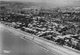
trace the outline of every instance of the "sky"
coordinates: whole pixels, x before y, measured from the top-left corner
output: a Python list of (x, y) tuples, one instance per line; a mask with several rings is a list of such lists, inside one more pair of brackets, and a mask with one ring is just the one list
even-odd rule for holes
[(29, 2), (43, 2), (51, 4), (57, 6), (80, 6), (80, 0), (1, 0), (4, 1), (16, 1)]

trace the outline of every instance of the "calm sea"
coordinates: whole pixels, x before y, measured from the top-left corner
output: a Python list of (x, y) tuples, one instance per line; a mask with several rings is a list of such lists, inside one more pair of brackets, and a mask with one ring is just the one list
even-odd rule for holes
[(47, 51), (36, 44), (29, 40), (25, 40), (21, 38), (20, 37), (13, 34), (8, 31), (9, 32), (3, 31), (2, 34), (1, 39), (2, 41), (1, 42), (2, 44), (1, 51), (0, 55), (54, 55), (49, 51)]

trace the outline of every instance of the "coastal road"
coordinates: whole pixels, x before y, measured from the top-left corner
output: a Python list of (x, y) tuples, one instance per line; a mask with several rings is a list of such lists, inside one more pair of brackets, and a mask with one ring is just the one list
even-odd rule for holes
[[(41, 38), (38, 38), (39, 37), (34, 36), (27, 33), (24, 33), (22, 31), (11, 28), (7, 28), (7, 27), (1, 28), (7, 32), (14, 34), (15, 36), (18, 36), (15, 39), (17, 39), (18, 40), (21, 37), (21, 39), (24, 39), (26, 41), (29, 40), (30, 42), (34, 43), (39, 46), (38, 47), (40, 47), (41, 49), (44, 49), (44, 51), (50, 52), (52, 55), (80, 55), (80, 53), (77, 53), (68, 49), (66, 49), (62, 47), (55, 44), (50, 43), (48, 41)], [(14, 39), (13, 37), (8, 37)], [(50, 55), (49, 53), (47, 54)], [(25, 39), (23, 37), (25, 37)], [(7, 41), (5, 41), (6, 43)], [(41, 55), (43, 55), (42, 53)], [(11, 45), (14, 46), (14, 45)], [(11, 36), (12, 36), (12, 35)], [(4, 38), (3, 38), (4, 39)], [(6, 38), (7, 39), (7, 38)], [(17, 38), (18, 38), (18, 39)], [(11, 41), (11, 40), (10, 40)], [(23, 45), (24, 46), (24, 45)], [(26, 51), (26, 50), (25, 50)]]
[(18, 35), (14, 34), (11, 32), (4, 29), (0, 29), (0, 55), (56, 55), (54, 54), (49, 51), (48, 51), (45, 49), (41, 47), (35, 43), (28, 39), (23, 39), (19, 37), (24, 37), (22, 35)]

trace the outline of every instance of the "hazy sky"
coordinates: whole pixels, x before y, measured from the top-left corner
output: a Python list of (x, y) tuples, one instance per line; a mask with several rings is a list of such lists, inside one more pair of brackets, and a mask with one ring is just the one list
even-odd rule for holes
[[(28, 2), (26, 1), (33, 2), (44, 2), (49, 3), (55, 5), (56, 5), (59, 6), (57, 5), (62, 6), (70, 6), (68, 5), (73, 6), (80, 6), (80, 0), (4, 0), (5, 1), (19, 1)], [(2, 0), (2, 1), (3, 1), (3, 0)]]

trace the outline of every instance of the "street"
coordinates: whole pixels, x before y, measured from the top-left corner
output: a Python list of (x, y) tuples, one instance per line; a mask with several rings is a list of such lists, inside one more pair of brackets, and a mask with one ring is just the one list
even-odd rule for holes
[[(20, 37), (24, 39), (23, 37), (25, 36), (25, 40), (28, 40), (39, 45), (38, 46), (40, 46), (47, 51), (47, 50), (55, 55), (70, 55), (73, 54), (73, 55), (80, 55), (77, 53), (61, 47), (62, 47), (54, 44), (49, 43), (48, 41), (39, 38), (34, 36), (32, 36), (26, 33), (25, 35), (24, 33), (20, 32), (20, 30), (18, 30), (17, 31), (13, 29), (10, 28), (5, 28), (4, 26), (3, 30), (5, 30), (6, 32), (9, 32), (10, 31), (10, 33), (12, 33), (13, 34), (14, 33), (15, 36), (17, 36), (16, 38), (19, 38)], [(12, 35), (11, 35), (12, 36)], [(18, 36), (19, 36), (19, 37)], [(9, 37), (10, 38), (10, 37)], [(12, 37), (13, 38), (13, 37)], [(35, 38), (34, 38), (35, 37)], [(34, 38), (34, 39), (33, 38)], [(7, 42), (7, 41), (6, 41)], [(24, 45), (23, 45), (24, 46)], [(65, 51), (64, 50), (65, 50)]]

